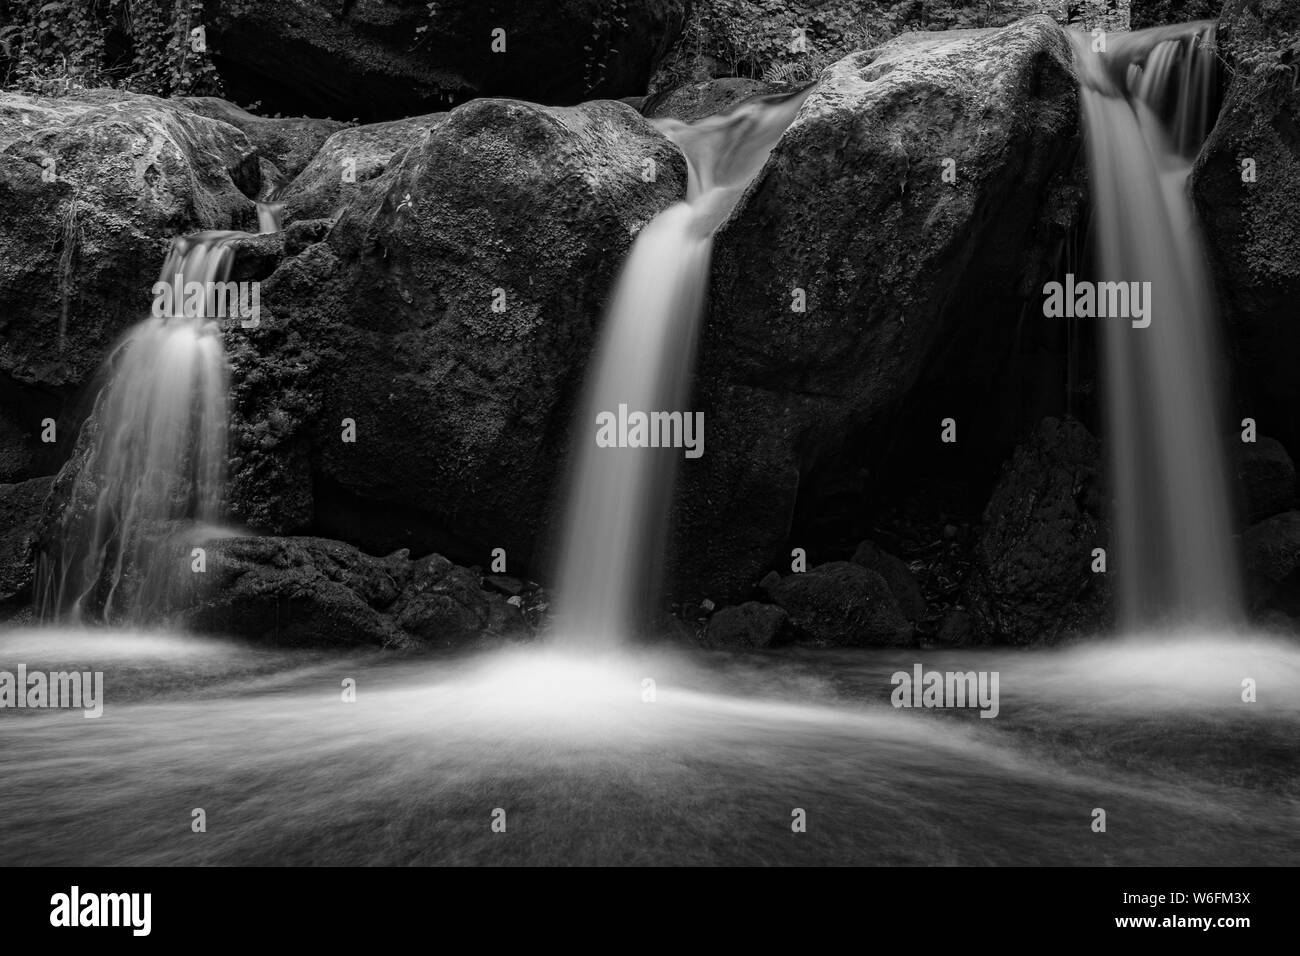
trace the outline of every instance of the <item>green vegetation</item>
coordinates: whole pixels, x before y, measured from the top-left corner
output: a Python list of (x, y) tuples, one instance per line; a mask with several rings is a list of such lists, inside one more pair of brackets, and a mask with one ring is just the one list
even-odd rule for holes
[(46, 95), (59, 95), (85, 88), (109, 86), (158, 95), (219, 94), (220, 82), (207, 51), (206, 37), (190, 33), (202, 24), (203, 0), (0, 0), (0, 84)]
[(905, 31), (1000, 27), (1030, 15), (1048, 14), (1063, 24), (1110, 30), (1127, 29), (1129, 0), (697, 0), (684, 35), (655, 84), (659, 89), (712, 76), (740, 76), (780, 83), (801, 83), (813, 79), (826, 65), (854, 51), (870, 49)]

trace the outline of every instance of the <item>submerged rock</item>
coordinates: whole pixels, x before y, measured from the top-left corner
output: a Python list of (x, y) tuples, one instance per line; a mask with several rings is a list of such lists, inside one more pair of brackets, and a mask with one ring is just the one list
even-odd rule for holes
[(1093, 548), (1107, 547), (1098, 443), (1081, 423), (1071, 420), (1044, 419), (1032, 439), (1018, 448), (994, 491), (983, 517), (965, 597), (977, 635), (982, 639), (1017, 644), (1049, 642), (1075, 634), (1090, 634), (1103, 630), (1109, 621), (1109, 588), (1106, 575), (1092, 573)]

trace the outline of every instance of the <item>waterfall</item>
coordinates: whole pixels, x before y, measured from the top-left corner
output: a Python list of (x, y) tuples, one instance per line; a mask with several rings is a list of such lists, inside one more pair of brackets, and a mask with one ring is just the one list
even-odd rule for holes
[(575, 458), (561, 542), (558, 586), (560, 635), (564, 643), (609, 646), (627, 637), (653, 603), (659, 587), (673, 482), (685, 450), (680, 443), (664, 442), (670, 447), (637, 447), (630, 427), (627, 442), (609, 448), (597, 443), (599, 423), (617, 417), (659, 413), (664, 432), (681, 424), (680, 436), (697, 419), (688, 409), (698, 327), (706, 296), (714, 231), (726, 219), (807, 97), (807, 89), (796, 93), (752, 98), (727, 113), (691, 123), (663, 119), (655, 123), (686, 155), (689, 179), (686, 198), (658, 215), (639, 233), (618, 280), (598, 341), (575, 432)]
[[(217, 526), (223, 517), (228, 429), (228, 372), (221, 323), (254, 323), (259, 300), (258, 283), (230, 283), (236, 243), (250, 234), (233, 231), (209, 231), (174, 239), (154, 290), (153, 314), (130, 329), (112, 349), (98, 376), (102, 384), (80, 438), (72, 466), (76, 471), (56, 536), (40, 565), (38, 604), (44, 616), (76, 621), (92, 619), (145, 623), (163, 613), (180, 588), (189, 588), (192, 576), (187, 541), (176, 536), (182, 528)], [(262, 232), (279, 230), (279, 206), (257, 204)]]
[(1108, 38), (1108, 50), (1094, 53), (1091, 38), (1074, 33), (1092, 198), (1099, 281), (1150, 283), (1150, 325), (1142, 328), (1116, 318), (1102, 319), (1103, 362), (1115, 507), (1114, 537), (1121, 623), (1128, 628), (1177, 623), (1228, 623), (1238, 618), (1240, 599), (1221, 417), (1222, 399), (1213, 290), (1206, 271), (1198, 225), (1186, 187), (1192, 163), (1214, 121), (1217, 78), (1213, 23), (1196, 23)]

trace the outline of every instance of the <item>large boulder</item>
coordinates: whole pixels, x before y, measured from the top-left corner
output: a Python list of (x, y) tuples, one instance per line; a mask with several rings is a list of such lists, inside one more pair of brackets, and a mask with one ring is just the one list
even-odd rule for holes
[[(902, 38), (877, 51), (855, 54), (828, 67), (737, 209), (716, 237), (710, 311), (704, 328), (696, 403), (709, 425), (708, 452), (683, 470), (678, 565), (687, 584), (724, 598), (751, 585), (785, 551), (796, 503), (841, 479), (849, 466), (845, 453), (887, 447), (892, 413), (925, 370), (944, 358), (954, 370), (965, 365), (964, 336), (1005, 337), (1025, 311), (1041, 308), (1040, 289), (1077, 214), (1078, 105), (1069, 42), (1049, 17), (1033, 17), (1002, 30)], [(947, 159), (957, 179), (945, 182)]]
[(1259, 429), (1281, 440), (1293, 458), (1300, 453), (1300, 379), (1294, 373), (1300, 362), (1300, 323), (1295, 322), (1295, 304), (1300, 297), (1300, 88), (1295, 81), (1295, 53), (1300, 47), (1300, 6), (1292, 0), (1225, 0), (1219, 24), (1218, 45), (1231, 77), (1218, 121), (1199, 157), (1192, 176), (1192, 191), (1208, 241), (1208, 251), (1229, 332), (1243, 398), (1242, 413), (1256, 419)]
[(984, 514), (965, 597), (977, 635), (986, 640), (1016, 644), (1048, 642), (1078, 634), (1092, 634), (1104, 629), (1109, 621), (1109, 589), (1105, 574), (1092, 573), (1093, 548), (1106, 547), (1106, 527), (1102, 516), (1104, 479), (1100, 471), (1098, 443), (1081, 423), (1071, 420), (1045, 419), (1031, 439), (1018, 449), (995, 489)]
[(781, 607), (750, 600), (739, 605), (721, 608), (709, 618), (706, 633), (708, 643), (714, 646), (734, 648), (765, 648), (777, 645), (784, 639), (789, 629), (789, 614)]
[[(224, 122), (204, 117), (179, 104), (151, 97), (99, 90), (53, 99), (0, 92), (0, 209), (5, 209), (5, 228), (0, 231), (0, 377), (27, 388), (70, 390), (86, 382), (121, 331), (145, 315), (171, 237), (205, 229), (256, 229), (256, 209), (250, 198), (261, 185), (255, 150), (245, 133)], [(24, 421), (23, 429), (36, 432), (38, 422)]]
[(574, 104), (587, 98), (641, 95), (657, 62), (665, 54), (685, 22), (688, 0), (623, 0), (614, 6), (599, 0), (564, 0), (540, 5), (533, 0), (497, 0), (489, 5), (476, 0), (263, 0), (213, 0), (203, 12), (213, 59), (230, 99), (259, 102), (263, 110), (376, 121), (424, 113), (476, 96), (513, 96), (553, 104)]
[(237, 515), (263, 532), (296, 533), (311, 529), (381, 553), (408, 546), (415, 554), (435, 550), (463, 563), (487, 562), (493, 549), (506, 548), (511, 574), (526, 570), (553, 520), (554, 486), (571, 426), (573, 407), (608, 295), (637, 230), (684, 193), (685, 162), (675, 147), (631, 107), (610, 100), (557, 109), (504, 99), (479, 101), (397, 128), (401, 137), (374, 151), (402, 150), (380, 175), (327, 196), (325, 182), (338, 177), (336, 141), (366, 137), (364, 128), (334, 134), (318, 169), (310, 163), (284, 200), (294, 210), (301, 189), (313, 214), (343, 204), (334, 227), (292, 255), (263, 283), (261, 325), (226, 337), (233, 368), (232, 505)]
[(905, 646), (913, 641), (913, 628), (904, 616), (886, 582), (880, 575), (858, 564), (847, 562), (831, 562), (804, 572), (766, 581), (765, 588), (769, 600), (788, 614), (790, 624), (798, 638), (812, 644), (826, 646)]

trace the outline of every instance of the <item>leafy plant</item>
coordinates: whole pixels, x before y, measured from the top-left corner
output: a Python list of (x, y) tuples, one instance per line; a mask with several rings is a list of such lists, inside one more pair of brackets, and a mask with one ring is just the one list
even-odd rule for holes
[(203, 0), (0, 0), (0, 76), (5, 84), (53, 96), (88, 87), (110, 86), (159, 95), (220, 93), (220, 84), (206, 44), (199, 44), (190, 31), (203, 25)]

